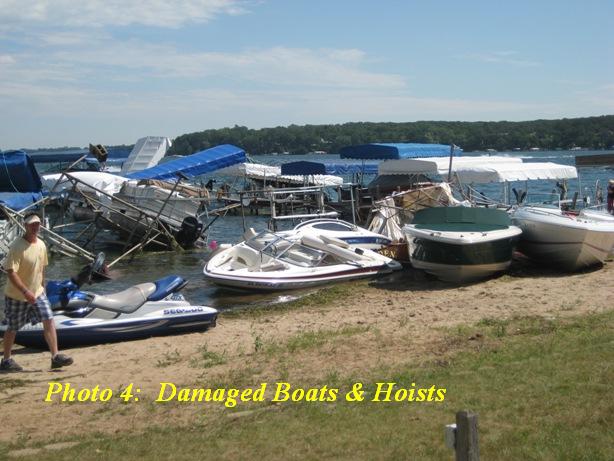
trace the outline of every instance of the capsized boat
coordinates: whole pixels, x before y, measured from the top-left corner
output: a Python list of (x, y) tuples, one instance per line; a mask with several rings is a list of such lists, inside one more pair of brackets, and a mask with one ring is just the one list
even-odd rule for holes
[(484, 278), (508, 268), (511, 262), (513, 249), (519, 238), (522, 231), (518, 227), (511, 225), (510, 219), (505, 211), (490, 208), (464, 207), (435, 207), (417, 211), (411, 224), (406, 225), (402, 228), (406, 236), (411, 264), (416, 268), (421, 269), (444, 281), (457, 282), (468, 282)]
[[(179, 292), (188, 282), (179, 276), (172, 275), (150, 283), (138, 284), (118, 293), (102, 295), (79, 291), (79, 286), (72, 280), (60, 282), (48, 282), (47, 293), (54, 312), (54, 321), (57, 333), (58, 344), (62, 348), (147, 338), (154, 336), (170, 335), (205, 330), (215, 325), (218, 311), (210, 307), (190, 304)], [(42, 324), (38, 323), (34, 325), (28, 324), (17, 332), (16, 343), (27, 347), (46, 348)], [(4, 333), (7, 325), (0, 325), (0, 332)]]
[(577, 213), (563, 211), (560, 207), (545, 204), (537, 206), (531, 205), (519, 207), (512, 214), (512, 222), (523, 230), (523, 234), (517, 249), (535, 262), (571, 272), (602, 264), (614, 246), (614, 220), (609, 219), (607, 215), (588, 211)]
[(310, 233), (277, 234), (267, 231), (256, 233), (251, 231), (243, 242), (214, 254), (206, 264), (203, 271), (206, 278), (219, 285), (236, 288), (266, 290), (279, 290), (303, 288), (339, 281), (370, 277), (400, 269), (400, 263), (367, 249), (356, 248), (341, 240), (329, 236)]

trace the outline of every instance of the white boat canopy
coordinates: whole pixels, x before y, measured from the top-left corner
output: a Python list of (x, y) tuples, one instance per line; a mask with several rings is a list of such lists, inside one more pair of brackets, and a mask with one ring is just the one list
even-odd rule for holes
[(478, 165), (465, 166), (461, 165), (456, 169), (453, 168), (453, 172), (463, 183), (484, 183), (521, 181), (532, 180), (549, 180), (572, 179), (577, 178), (577, 171), (574, 166), (557, 164), (550, 162), (541, 162), (539, 163), (510, 163)]
[[(452, 164), (452, 171), (463, 183), (480, 183), (503, 182), (531, 180), (545, 180), (570, 179), (577, 178), (577, 170), (573, 166), (557, 164), (551, 162), (529, 163), (523, 163), (521, 158), (494, 156), (492, 157), (462, 157), (454, 158)], [(449, 157), (439, 157), (437, 158), (392, 160), (384, 162), (379, 166), (379, 175), (404, 174), (430, 174), (447, 175), (449, 170)]]
[[(450, 157), (435, 157), (431, 158), (420, 158), (382, 161), (378, 168), (379, 175), (410, 174), (438, 174), (443, 175), (448, 173)], [(522, 163), (522, 159), (516, 157), (491, 156), (487, 157), (454, 157), (452, 162), (453, 170), (460, 165), (484, 164), (515, 163)]]
[(285, 181), (296, 184), (304, 184), (306, 179), (309, 184), (319, 186), (337, 186), (343, 184), (343, 178), (330, 175), (309, 175), (305, 176), (297, 175), (281, 175), (281, 166), (275, 166), (253, 163), (240, 163), (218, 170), (217, 175), (223, 176), (244, 177), (266, 181), (277, 181), (275, 180)]

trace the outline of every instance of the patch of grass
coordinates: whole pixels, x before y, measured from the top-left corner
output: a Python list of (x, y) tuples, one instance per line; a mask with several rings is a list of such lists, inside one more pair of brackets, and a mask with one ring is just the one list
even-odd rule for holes
[[(138, 438), (131, 431), (117, 436), (87, 436), (80, 445), (55, 453), (44, 453), (48, 459), (99, 459), (118, 460), (137, 458), (190, 460), (196, 452), (206, 459), (305, 459), (309, 460), (408, 459), (430, 460), (451, 459), (454, 454), (444, 446), (442, 438), (443, 425), (453, 422), (456, 410), (469, 409), (478, 413), (480, 451), (484, 459), (511, 460), (570, 459), (587, 460), (614, 460), (614, 446), (611, 442), (611, 429), (614, 425), (614, 402), (607, 398), (614, 382), (614, 311), (603, 314), (564, 319), (525, 317), (506, 320), (485, 319), (469, 330), (481, 331), (480, 348), (473, 347), (476, 343), (452, 330), (448, 332), (452, 351), (445, 367), (432, 362), (372, 369), (363, 377), (344, 376), (337, 371), (323, 371), (325, 378), (304, 377), (305, 381), (291, 382), (293, 388), (302, 387), (308, 379), (311, 386), (341, 386), (337, 402), (289, 403), (275, 406), (276, 411), (259, 411), (231, 421), (216, 414), (198, 425), (145, 428)], [(439, 403), (425, 402), (346, 402), (343, 393), (349, 390), (354, 381), (361, 381), (371, 397), (378, 382), (393, 382), (397, 388), (428, 387), (446, 388), (445, 400)], [(258, 369), (244, 368), (228, 375), (218, 385), (228, 387), (257, 386)], [(324, 333), (319, 336), (299, 335), (292, 343), (297, 350), (315, 350), (328, 335)], [(327, 337), (342, 341), (345, 337), (342, 332)], [(495, 334), (504, 330), (506, 335)]]
[(157, 360), (156, 367), (161, 368), (167, 367), (173, 364), (177, 363), (181, 360), (181, 356), (178, 350), (176, 349), (173, 351), (165, 352), (162, 358)]
[(214, 351), (210, 351), (207, 344), (202, 344), (204, 345), (198, 347), (197, 351), (198, 355), (190, 359), (190, 365), (195, 368), (210, 368), (219, 365), (225, 364), (227, 360), (227, 355), (225, 350), (221, 354)]
[(331, 303), (340, 299), (348, 299), (355, 296), (368, 287), (367, 281), (352, 281), (323, 287), (314, 292), (288, 302), (278, 303), (272, 303), (221, 312), (220, 316), (225, 317), (250, 317), (257, 318), (265, 315), (276, 314), (282, 314), (291, 311), (308, 307), (312, 308), (325, 307)]

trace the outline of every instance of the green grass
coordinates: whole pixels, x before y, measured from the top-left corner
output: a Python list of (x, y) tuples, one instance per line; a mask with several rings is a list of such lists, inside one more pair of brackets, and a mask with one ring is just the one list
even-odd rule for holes
[(227, 360), (226, 355), (226, 351), (221, 352), (223, 353), (218, 353), (214, 351), (210, 351), (207, 344), (204, 344), (198, 348), (196, 356), (190, 359), (190, 366), (197, 368), (210, 368), (219, 365), (225, 364)]
[[(45, 452), (46, 459), (193, 459), (196, 453), (202, 459), (318, 459), (352, 460), (361, 459), (453, 459), (453, 454), (443, 444), (443, 426), (454, 421), (456, 410), (467, 409), (479, 413), (479, 437), (482, 459), (513, 460), (614, 460), (612, 433), (614, 425), (614, 402), (611, 398), (614, 380), (614, 312), (567, 319), (517, 318), (506, 320), (485, 319), (468, 330), (481, 333), (469, 339), (465, 328), (447, 331), (447, 349), (422, 365), (410, 363), (392, 368), (372, 368), (362, 380), (371, 396), (377, 382), (395, 382), (402, 386), (428, 387), (434, 385), (447, 390), (445, 402), (349, 403), (341, 399), (333, 403), (256, 404), (238, 407), (237, 411), (258, 410), (236, 419), (225, 418), (225, 412), (186, 427), (146, 428), (137, 437), (129, 427), (122, 436), (88, 435), (79, 446), (56, 452)], [(317, 385), (339, 385), (343, 394), (357, 378), (330, 371)], [(304, 352), (317, 353), (320, 339), (314, 340), (306, 333), (287, 343)], [(294, 387), (313, 383), (313, 377), (305, 377), (305, 382), (291, 382)], [(237, 376), (238, 381), (249, 382), (249, 376)], [(344, 335), (334, 335), (335, 341), (343, 340)], [(0, 447), (0, 455), (10, 447)], [(277, 352), (286, 355), (288, 349)]]
[(291, 301), (280, 303), (271, 303), (225, 311), (220, 314), (223, 317), (257, 318), (274, 314), (281, 314), (308, 307), (313, 308), (324, 308), (331, 303), (340, 299), (350, 299), (369, 285), (367, 281), (352, 281), (323, 287), (314, 292)]

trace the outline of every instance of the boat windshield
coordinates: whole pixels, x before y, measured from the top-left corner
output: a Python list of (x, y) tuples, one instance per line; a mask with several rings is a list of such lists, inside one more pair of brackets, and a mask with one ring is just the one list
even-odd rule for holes
[(327, 255), (325, 252), (304, 246), (297, 240), (291, 240), (267, 231), (263, 231), (245, 242), (250, 247), (269, 257), (302, 267), (313, 267), (318, 266)]
[(561, 206), (561, 202), (559, 194), (555, 193), (548, 193), (544, 194), (529, 194), (523, 204), (527, 206), (538, 206), (541, 208), (548, 208), (559, 209)]

